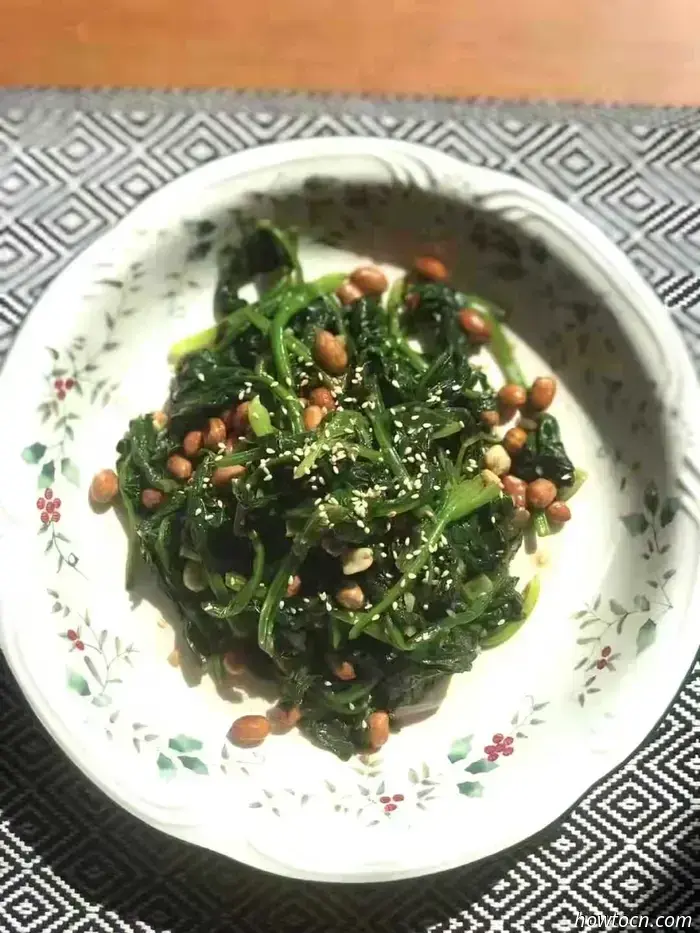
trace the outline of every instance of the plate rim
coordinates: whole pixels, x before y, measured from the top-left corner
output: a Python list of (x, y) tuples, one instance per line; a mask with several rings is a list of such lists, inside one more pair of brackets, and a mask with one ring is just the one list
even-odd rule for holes
[[(639, 304), (637, 310), (661, 345), (678, 378), (680, 410), (688, 414), (699, 409), (700, 391), (690, 357), (665, 305), (632, 265), (631, 261), (596, 225), (555, 196), (526, 181), (503, 172), (472, 165), (423, 145), (366, 137), (333, 136), (320, 139), (296, 140), (259, 146), (215, 160), (169, 182), (131, 209), (111, 228), (78, 253), (55, 276), (25, 318), (0, 375), (0, 391), (8, 385), (24, 351), (35, 343), (42, 321), (65, 277), (75, 275), (108, 247), (173, 194), (208, 187), (263, 168), (280, 167), (301, 159), (318, 159), (336, 155), (377, 156), (388, 161), (404, 156), (434, 170), (444, 187), (450, 177), (457, 178), (481, 193), (514, 193), (539, 204), (544, 212), (577, 233), (581, 256), (601, 255), (611, 278), (625, 294), (634, 293)], [(246, 839), (244, 852), (215, 850), (265, 870), (300, 879), (350, 883), (360, 881), (386, 881), (421, 876), (476, 862), (518, 845), (564, 816), (592, 789), (629, 758), (647, 738), (676, 696), (694, 662), (699, 645), (695, 645), (691, 659), (683, 663), (683, 672), (677, 680), (677, 663), (672, 677), (664, 678), (664, 684), (674, 683), (671, 690), (662, 691), (665, 699), (656, 703), (653, 721), (630, 733), (631, 738), (608, 755), (599, 757), (601, 773), (592, 781), (586, 776), (584, 788), (573, 787), (574, 801), (542, 822), (506, 848), (497, 846), (482, 855), (453, 856), (440, 863), (406, 869), (381, 867), (350, 873), (320, 873), (275, 860), (259, 851)], [(71, 743), (66, 724), (57, 720), (34, 685), (12, 636), (14, 629), (4, 586), (0, 586), (0, 646), (27, 701), (50, 735), (85, 775), (120, 806), (159, 830), (209, 848), (207, 840), (198, 837), (199, 823), (166, 824), (129, 798), (118, 782), (109, 782), (78, 742)], [(685, 465), (691, 474), (691, 498), (697, 510), (700, 506), (700, 481), (695, 463), (700, 461), (697, 438), (693, 437)], [(700, 609), (700, 580), (696, 580), (688, 598), (687, 616)], [(14, 527), (0, 508), (0, 538)]]

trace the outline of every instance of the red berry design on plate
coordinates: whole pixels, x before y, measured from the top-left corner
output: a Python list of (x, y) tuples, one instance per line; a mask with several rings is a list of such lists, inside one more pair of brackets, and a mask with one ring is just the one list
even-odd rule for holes
[(60, 521), (61, 516), (59, 512), (58, 511), (54, 511), (51, 516), (51, 521), (56, 522)]
[(78, 640), (78, 635), (76, 631), (72, 629), (69, 629), (66, 634), (69, 640), (74, 641), (74, 642)]
[(45, 507), (45, 511), (49, 513), (50, 515), (55, 509), (55, 505), (54, 501), (51, 501), (51, 500), (46, 503)]
[(57, 510), (59, 509), (62, 503), (61, 499), (57, 497), (53, 500), (54, 507), (56, 511)]
[(54, 386), (57, 391), (61, 391), (64, 387), (64, 380), (59, 378), (55, 380), (54, 385)]
[(384, 808), (384, 812), (389, 813), (394, 811), (397, 809), (397, 805), (393, 803), (387, 803)]
[(47, 500), (51, 500), (53, 497), (53, 490), (50, 488), (46, 488), (44, 491), (44, 496)]
[(602, 657), (606, 658), (610, 655), (612, 650), (610, 646), (606, 646), (602, 649), (601, 653)]
[(392, 798), (393, 802), (400, 802), (404, 800), (404, 795), (400, 794), (394, 794)]
[(514, 740), (512, 736), (505, 736), (501, 733), (495, 733), (492, 738), (493, 743), (484, 747), (484, 753), (489, 762), (494, 762), (502, 755), (507, 757), (513, 754), (514, 748), (513, 746)]
[(388, 796), (381, 796), (379, 799), (380, 803), (384, 804), (388, 804), (391, 800), (392, 799)]
[(47, 524), (50, 520), (50, 516), (47, 511), (43, 511), (40, 517), (43, 524)]
[(598, 670), (601, 670), (607, 667), (607, 662), (605, 659), (601, 659), (597, 661), (596, 666)]
[(45, 509), (46, 501), (43, 497), (39, 497), (37, 500), (36, 505), (37, 509), (41, 511)]
[(76, 650), (83, 651), (85, 647), (85, 646), (82, 640), (79, 639), (74, 642)]
[(75, 384), (75, 380), (72, 378), (68, 378), (65, 382), (65, 386), (66, 390), (68, 390), (72, 389)]

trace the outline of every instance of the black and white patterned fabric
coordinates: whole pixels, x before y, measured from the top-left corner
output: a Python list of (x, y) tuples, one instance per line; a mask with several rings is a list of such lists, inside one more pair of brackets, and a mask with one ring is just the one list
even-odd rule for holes
[[(430, 878), (383, 885), (345, 886), (303, 884), (266, 875), (156, 833), (113, 805), (64, 758), (34, 718), (0, 658), (0, 933), (330, 933), (445, 933), (450, 932), (557, 933), (582, 928), (576, 917), (695, 915), (700, 924), (700, 819), (698, 815), (700, 668), (697, 664), (669, 711), (645, 744), (625, 765), (593, 789), (566, 815), (536, 838), (485, 862)], [(625, 252), (668, 305), (696, 362), (700, 357), (700, 111), (569, 107), (478, 102), (469, 104), (243, 95), (25, 91), (0, 91), (0, 361), (45, 286), (71, 258), (151, 192), (193, 168), (219, 156), (272, 141), (338, 134), (385, 136), (423, 143), (474, 163), (514, 173), (558, 195), (598, 223)]]

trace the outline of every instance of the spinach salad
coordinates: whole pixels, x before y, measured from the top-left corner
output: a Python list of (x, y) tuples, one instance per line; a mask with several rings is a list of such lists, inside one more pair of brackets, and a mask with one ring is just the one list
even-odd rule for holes
[[(229, 253), (214, 297), (215, 325), (171, 348), (174, 377), (165, 410), (134, 419), (119, 445), (116, 471), (104, 470), (94, 478), (90, 496), (99, 504), (119, 495), (129, 537), (128, 586), (139, 555), (155, 569), (162, 587), (180, 610), (187, 642), (217, 683), (230, 683), (248, 672), (276, 683), (280, 700), (267, 716), (240, 716), (228, 736), (242, 746), (258, 745), (268, 734), (298, 727), (312, 742), (344, 758), (382, 746), (395, 726), (395, 710), (418, 703), (453, 674), (470, 670), (479, 652), (502, 644), (520, 628), (537, 600), (538, 578), (521, 587), (508, 568), (525, 535), (552, 533), (571, 517), (567, 500), (584, 479), (568, 458), (555, 417), (548, 412), (557, 384), (546, 376), (528, 386), (501, 326), (502, 315), (496, 306), (449, 286), (446, 267), (434, 257), (417, 258), (412, 272), (389, 287), (383, 271), (373, 266), (305, 281), (294, 235), (262, 223)], [(497, 392), (472, 357), (485, 345), (499, 364), (506, 384)], [(241, 298), (241, 287), (254, 282), (258, 300)]]

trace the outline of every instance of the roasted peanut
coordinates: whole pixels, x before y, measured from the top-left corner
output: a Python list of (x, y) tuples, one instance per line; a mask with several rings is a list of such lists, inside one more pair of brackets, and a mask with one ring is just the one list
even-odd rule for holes
[(350, 282), (360, 290), (365, 295), (379, 296), (385, 291), (388, 285), (388, 281), (386, 276), (380, 268), (376, 266), (366, 266), (355, 269), (350, 276)]
[(505, 406), (499, 403), (499, 424), (504, 425), (511, 421), (515, 416), (519, 410), (512, 407)]
[(514, 383), (510, 383), (505, 385), (499, 390), (498, 395), (499, 402), (507, 408), (519, 408), (523, 406), (527, 400), (527, 391), (521, 386)]
[(480, 421), (486, 426), (490, 428), (496, 427), (500, 422), (500, 417), (498, 412), (494, 410), (485, 410), (480, 413)]
[(206, 427), (202, 435), (202, 441), (204, 446), (213, 450), (217, 450), (220, 444), (225, 443), (227, 435), (227, 428), (225, 423), (221, 418), (213, 417), (208, 419)]
[(336, 401), (334, 396), (328, 388), (324, 387), (317, 387), (312, 390), (309, 395), (309, 401), (311, 405), (317, 406), (323, 410), (330, 411), (336, 409)]
[(468, 308), (460, 311), (458, 316), (462, 328), (468, 336), (471, 341), (475, 343), (485, 343), (490, 339), (491, 333), (491, 325), (479, 312), (473, 309)]
[(496, 444), (488, 449), (484, 456), (484, 463), (486, 468), (491, 471), (499, 477), (507, 474), (511, 466), (511, 457), (502, 445)]
[(332, 669), (335, 676), (339, 679), (345, 681), (349, 681), (356, 678), (356, 674), (355, 669), (351, 662), (347, 661), (343, 661), (333, 665)]
[(144, 489), (141, 494), (141, 503), (146, 509), (153, 510), (157, 508), (161, 505), (165, 498), (162, 491), (154, 489)]
[(545, 411), (551, 404), (556, 392), (556, 381), (551, 377), (538, 377), (533, 383), (530, 389), (528, 400), (531, 408), (536, 411)]
[(286, 708), (278, 705), (271, 708), (266, 714), (271, 726), (271, 731), (276, 734), (282, 734), (295, 727), (301, 718), (301, 709), (297, 706)]
[(563, 523), (568, 522), (571, 518), (571, 511), (566, 502), (554, 500), (546, 509), (546, 516), (551, 522), (558, 523)]
[(515, 476), (509, 474), (502, 477), (502, 482), (504, 490), (511, 497), (516, 508), (524, 508), (526, 503), (526, 496), (527, 484), (521, 479)]
[(430, 281), (441, 282), (446, 281), (449, 276), (448, 270), (444, 263), (436, 257), (428, 256), (422, 256), (415, 259), (413, 266), (414, 271), (421, 277)]
[(152, 423), (156, 430), (160, 431), (164, 429), (167, 425), (169, 420), (167, 414), (160, 410), (159, 410), (152, 413)]
[(369, 733), (369, 743), (372, 749), (375, 750), (383, 746), (387, 741), (389, 737), (389, 717), (387, 712), (383, 711), (375, 711), (368, 717), (367, 722)]
[(549, 480), (544, 478), (540, 478), (528, 483), (526, 492), (527, 504), (532, 508), (541, 510), (545, 509), (553, 503), (557, 493), (556, 486)]
[(361, 547), (348, 550), (342, 555), (342, 563), (343, 573), (348, 577), (368, 569), (373, 563), (373, 553), (371, 548), (365, 547)]
[(363, 297), (363, 292), (357, 285), (350, 281), (347, 281), (340, 286), (336, 291), (336, 296), (343, 305), (347, 306), (353, 303)]
[(340, 605), (349, 610), (359, 610), (364, 606), (365, 600), (365, 595), (361, 587), (355, 583), (342, 586), (336, 593), (336, 600)]
[(186, 458), (175, 453), (168, 458), (166, 466), (169, 472), (176, 478), (181, 480), (185, 480), (189, 479), (193, 471), (192, 463)]
[(239, 404), (228, 412), (225, 419), (228, 430), (237, 437), (245, 436), (249, 428), (249, 402), (246, 401)]
[(104, 469), (95, 474), (92, 480), (89, 491), (89, 497), (94, 504), (104, 505), (110, 502), (115, 498), (119, 491), (119, 483), (117, 475), (112, 469)]
[(503, 445), (508, 453), (512, 456), (518, 453), (525, 445), (527, 441), (527, 432), (519, 427), (513, 427), (507, 431), (503, 439)]
[(319, 330), (316, 336), (314, 350), (314, 355), (317, 362), (325, 371), (333, 375), (341, 375), (348, 366), (348, 356), (344, 345), (337, 337), (327, 330)]
[(296, 596), (299, 592), (301, 588), (302, 582), (300, 576), (294, 575), (289, 578), (286, 593), (287, 596), (290, 597)]
[(228, 735), (229, 740), (234, 744), (246, 748), (254, 747), (260, 745), (270, 733), (270, 722), (265, 716), (259, 715), (246, 715), (235, 720), (230, 729)]
[(212, 474), (212, 482), (214, 486), (222, 487), (231, 482), (231, 480), (236, 479), (244, 475), (246, 471), (245, 466), (241, 465), (232, 465), (230, 466), (220, 467), (214, 470)]
[(316, 429), (324, 418), (324, 413), (320, 407), (316, 405), (310, 405), (304, 409), (302, 420), (306, 431), (311, 431)]
[(196, 455), (202, 447), (203, 435), (201, 431), (195, 430), (189, 432), (184, 436), (183, 443), (183, 451), (187, 457), (192, 457)]

